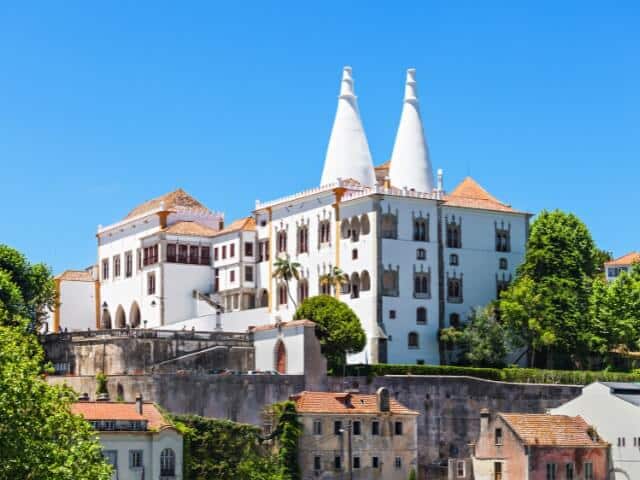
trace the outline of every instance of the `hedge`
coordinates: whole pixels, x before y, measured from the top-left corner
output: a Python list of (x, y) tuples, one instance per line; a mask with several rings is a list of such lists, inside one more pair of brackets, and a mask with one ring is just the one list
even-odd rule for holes
[(378, 364), (376, 365), (347, 365), (345, 374), (351, 376), (365, 376), (370, 377), (388, 375), (431, 375), (454, 376), (468, 376), (490, 380), (520, 383), (565, 384), (574, 385), (585, 385), (595, 381), (626, 382), (640, 382), (640, 374), (603, 371), (581, 371), (549, 370), (525, 368), (506, 368), (502, 369), (453, 366), (389, 364)]

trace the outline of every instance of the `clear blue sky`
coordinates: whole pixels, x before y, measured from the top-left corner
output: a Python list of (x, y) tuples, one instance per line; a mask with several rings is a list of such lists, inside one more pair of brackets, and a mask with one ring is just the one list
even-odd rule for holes
[(400, 111), (406, 67), (417, 67), (422, 111), (435, 169), (443, 167), (448, 190), (469, 173), (499, 198), (529, 212), (557, 208), (577, 213), (589, 226), (599, 246), (618, 255), (640, 247), (639, 194), (640, 82), (640, 4), (636, 1), (441, 1), (410, 2), (79, 2), (2, 2), (0, 15), (0, 240), (24, 251), (32, 260), (48, 262), (56, 272), (66, 268), (81, 268), (95, 261), (96, 225), (114, 223), (141, 202), (180, 186), (230, 220), (249, 213), (256, 198), (266, 200), (318, 185), (335, 106), (342, 66), (352, 65), (363, 120), (376, 165), (389, 159)]

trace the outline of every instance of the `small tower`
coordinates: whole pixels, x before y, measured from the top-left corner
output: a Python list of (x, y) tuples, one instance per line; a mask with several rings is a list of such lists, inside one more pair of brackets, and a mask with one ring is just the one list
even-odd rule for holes
[(345, 179), (352, 178), (366, 186), (373, 186), (375, 182), (375, 174), (372, 159), (367, 140), (362, 124), (357, 104), (357, 98), (354, 93), (352, 73), (351, 67), (346, 66), (343, 70), (340, 92), (337, 109), (332, 131), (330, 137), (321, 180), (321, 185), (325, 185), (336, 181), (340, 178)]
[(409, 188), (420, 192), (431, 193), (434, 187), (432, 168), (418, 103), (417, 92), (416, 71), (412, 68), (407, 70), (404, 101), (399, 125), (390, 163), (389, 173), (391, 185), (398, 188)]

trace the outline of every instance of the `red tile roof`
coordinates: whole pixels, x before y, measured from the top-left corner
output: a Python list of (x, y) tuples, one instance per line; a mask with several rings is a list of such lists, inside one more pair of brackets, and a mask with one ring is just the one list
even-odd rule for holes
[(522, 441), (526, 445), (577, 447), (602, 447), (607, 445), (585, 421), (581, 416), (572, 417), (564, 415), (499, 413), (500, 417), (505, 421)]
[[(298, 413), (337, 414), (373, 414), (380, 413), (377, 408), (377, 396), (374, 394), (319, 392), (304, 391), (291, 397), (295, 402)], [(393, 398), (390, 401), (390, 409), (393, 414), (403, 414), (418, 415), (418, 412), (409, 409)]]
[(631, 252), (618, 258), (605, 263), (605, 265), (612, 266), (618, 265), (622, 266), (626, 266), (635, 263), (640, 262), (640, 252)]
[(142, 416), (137, 411), (135, 402), (76, 402), (70, 407), (73, 414), (80, 415), (89, 421), (96, 420), (147, 420), (149, 429), (158, 430), (172, 426), (163, 416), (154, 403), (148, 402), (144, 402)]
[(180, 221), (171, 225), (164, 230), (166, 233), (180, 235), (210, 237), (214, 236), (218, 231), (208, 226), (199, 223), (195, 221)]
[(125, 219), (128, 219), (160, 208), (162, 204), (166, 210), (178, 207), (182, 207), (196, 210), (208, 214), (212, 212), (182, 189), (178, 187), (178, 189), (148, 201), (131, 210)]
[(62, 273), (56, 276), (55, 278), (60, 280), (69, 281), (75, 281), (92, 282), (94, 281), (93, 277), (91, 273), (83, 270), (82, 271), (74, 270), (67, 270)]
[(234, 221), (226, 227), (220, 231), (216, 232), (216, 235), (220, 235), (234, 232), (239, 231), (256, 231), (256, 226), (255, 217), (249, 216)]
[(444, 204), (448, 206), (471, 208), (505, 212), (522, 213), (515, 210), (509, 205), (500, 201), (490, 194), (473, 179), (470, 177), (466, 177), (452, 192), (444, 196)]

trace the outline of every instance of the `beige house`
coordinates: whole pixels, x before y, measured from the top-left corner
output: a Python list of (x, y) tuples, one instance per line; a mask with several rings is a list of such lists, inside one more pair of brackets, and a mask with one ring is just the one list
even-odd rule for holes
[(303, 431), (299, 445), (299, 461), (304, 479), (407, 479), (411, 471), (417, 468), (417, 412), (409, 409), (390, 397), (387, 388), (380, 388), (376, 394), (317, 392), (306, 391), (292, 397), (303, 426)]
[(79, 401), (72, 406), (72, 412), (83, 417), (92, 424), (97, 431), (99, 439), (103, 447), (103, 453), (114, 468), (112, 479), (117, 480), (182, 480), (183, 441), (182, 436), (164, 417), (153, 403), (143, 402), (139, 395), (135, 402)]

